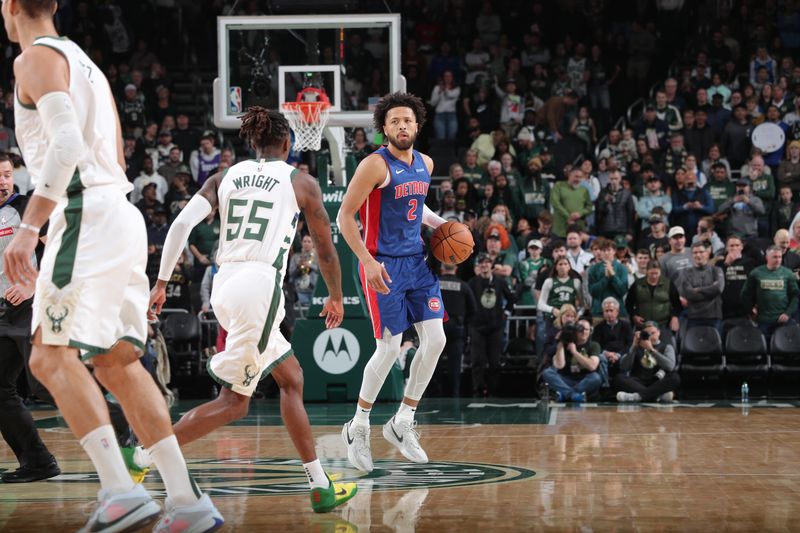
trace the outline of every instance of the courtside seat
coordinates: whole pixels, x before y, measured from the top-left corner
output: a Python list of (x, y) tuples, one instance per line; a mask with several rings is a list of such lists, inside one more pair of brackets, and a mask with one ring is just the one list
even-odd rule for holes
[(722, 342), (719, 333), (715, 328), (708, 326), (696, 326), (687, 330), (684, 338), (681, 343), (681, 356), (680, 373), (684, 376), (721, 376), (725, 367), (725, 361), (722, 348)]
[(759, 329), (753, 325), (740, 325), (732, 328), (727, 334), (725, 344), (725, 353), (726, 367), (729, 374), (738, 376), (743, 375), (759, 376), (767, 374), (769, 370), (769, 357), (765, 338)]
[(779, 376), (795, 377), (800, 375), (800, 325), (787, 325), (777, 328), (774, 332), (771, 338), (770, 354), (773, 374)]
[(171, 359), (173, 363), (173, 372), (178, 375), (197, 375), (201, 374), (200, 363), (201, 326), (199, 318), (195, 315), (190, 313), (177, 313), (168, 315), (162, 324), (162, 332), (166, 341)]

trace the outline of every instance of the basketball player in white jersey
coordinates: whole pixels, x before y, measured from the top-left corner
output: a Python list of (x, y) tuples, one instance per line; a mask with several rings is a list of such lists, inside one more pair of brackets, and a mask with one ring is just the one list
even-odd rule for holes
[[(219, 323), (228, 333), (225, 350), (213, 356), (208, 363), (209, 374), (223, 387), (217, 398), (186, 413), (173, 427), (181, 446), (247, 415), (251, 397), (261, 378), (271, 372), (281, 390), (281, 415), (302, 460), (311, 488), (311, 502), (314, 512), (327, 512), (350, 499), (356, 492), (356, 483), (333, 483), (324, 471), (316, 454), (310, 426), (303, 402), (303, 382), (302, 371), (289, 343), (278, 330), (284, 315), (282, 283), (288, 264), (287, 254), (295, 237), (296, 223), (302, 210), (319, 258), (320, 269), (330, 294), (321, 313), (328, 328), (339, 327), (343, 318), (341, 273), (337, 254), (332, 242), (330, 224), (317, 180), (285, 163), (290, 149), (290, 128), (282, 113), (252, 106), (242, 118), (240, 134), (256, 152), (256, 160), (245, 161), (209, 178), (171, 225), (163, 249), (158, 281), (151, 292), (150, 303), (155, 314), (159, 313), (166, 299), (165, 287), (192, 228), (219, 207), (221, 217), (220, 238), (216, 261), (220, 266), (213, 283), (211, 303)], [(140, 454), (138, 460), (146, 465), (148, 459)]]
[[(154, 531), (165, 531), (175, 522), (187, 523), (186, 531), (210, 531), (223, 525), (222, 517), (192, 481), (171, 426), (166, 403), (149, 374), (138, 361), (146, 341), (148, 282), (145, 272), (147, 249), (144, 219), (125, 196), (132, 188), (126, 177), (119, 120), (109, 83), (91, 59), (74, 43), (58, 36), (52, 18), (57, 8), (57, 0), (2, 0), (2, 14), (9, 39), (21, 45), (22, 52), (15, 60), (16, 91), (15, 112), (17, 139), (36, 188), (17, 232), (4, 254), (5, 271), (12, 282), (30, 286), (34, 283), (32, 371), (52, 394), (60, 411), (92, 461), (100, 479), (99, 505), (86, 524), (85, 531), (123, 531), (154, 520), (161, 511), (142, 486), (133, 484), (123, 461), (101, 391), (82, 361), (92, 361), (97, 379), (118, 399), (138, 437), (148, 448), (167, 488), (166, 512)], [(43, 224), (49, 219), (48, 239), (38, 274), (30, 259)]]

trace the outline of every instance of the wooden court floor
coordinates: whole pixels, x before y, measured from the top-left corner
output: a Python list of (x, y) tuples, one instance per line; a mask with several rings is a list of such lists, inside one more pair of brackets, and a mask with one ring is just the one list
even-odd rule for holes
[[(373, 413), (372, 447), (377, 470), (365, 477), (349, 467), (340, 434), (341, 425), (349, 416), (353, 405), (308, 405), (319, 454), (328, 470), (358, 482), (359, 494), (339, 511), (319, 516), (310, 511), (305, 478), (287, 434), (280, 424), (276, 402), (257, 401), (247, 419), (184, 448), (191, 470), (201, 486), (211, 494), (226, 519), (225, 531), (300, 531), (342, 533), (388, 532), (641, 531), (800, 531), (800, 410), (795, 406), (753, 406), (747, 413), (736, 407), (709, 407), (694, 405), (619, 407), (615, 405), (574, 408), (530, 403), (427, 400), (420, 405), (420, 430), (431, 464), (410, 465), (382, 439), (380, 426), (394, 409), (383, 404)], [(90, 513), (98, 485), (84, 453), (52, 411), (35, 412), (45, 440), (60, 462), (64, 474), (55, 480), (25, 485), (0, 485), (0, 532), (75, 531)], [(157, 473), (150, 473), (145, 485), (160, 497), (164, 494)], [(8, 447), (1, 445), (0, 468), (15, 468)], [(172, 409), (175, 417), (191, 406), (184, 402)]]

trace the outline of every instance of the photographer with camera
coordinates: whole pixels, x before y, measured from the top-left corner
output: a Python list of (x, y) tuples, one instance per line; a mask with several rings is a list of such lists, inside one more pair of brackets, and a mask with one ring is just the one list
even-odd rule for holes
[(633, 342), (628, 352), (619, 359), (620, 373), (613, 379), (613, 387), (618, 390), (616, 397), (618, 402), (662, 401), (669, 402), (673, 400), (675, 391), (680, 385), (680, 377), (675, 370), (676, 358), (674, 347), (670, 344), (661, 340), (659, 325), (652, 321), (647, 321), (642, 328), (634, 334)]
[[(4, 273), (2, 253), (20, 229), (21, 220), (29, 198), (15, 193), (13, 181), (13, 166), (8, 156), (0, 153), (0, 433), (16, 457), (20, 465), (19, 469), (4, 472), (0, 477), (4, 483), (18, 483), (31, 482), (50, 478), (60, 474), (60, 470), (53, 456), (41, 440), (30, 412), (26, 408), (17, 390), (17, 382), (29, 361), (31, 349), (31, 329), (33, 288), (12, 284)], [(43, 247), (40, 242), (37, 252), (41, 254)], [(32, 258), (34, 266), (39, 262)]]
[(592, 330), (590, 322), (584, 318), (575, 323), (564, 323), (558, 335), (555, 353), (551, 361), (551, 365), (544, 370), (542, 377), (549, 386), (556, 391), (556, 401), (571, 401), (577, 403), (585, 402), (587, 397), (599, 391), (602, 384), (602, 378), (598, 371), (600, 363), (600, 346), (590, 339)]
[[(493, 260), (488, 253), (480, 253), (477, 258), (477, 275), (468, 281), (478, 305), (470, 326), (473, 396), (478, 397), (486, 397), (497, 391), (497, 379), (500, 363), (500, 357), (503, 346), (503, 334), (506, 317), (506, 312), (511, 313), (515, 299), (513, 294), (504, 280), (493, 274)], [(489, 368), (487, 380), (487, 364)]]
[(741, 177), (736, 183), (736, 192), (735, 196), (722, 203), (719, 207), (715, 216), (718, 218), (727, 217), (727, 227), (728, 235), (737, 235), (746, 239), (758, 237), (758, 218), (765, 215), (765, 207), (761, 198), (752, 194), (750, 180)]

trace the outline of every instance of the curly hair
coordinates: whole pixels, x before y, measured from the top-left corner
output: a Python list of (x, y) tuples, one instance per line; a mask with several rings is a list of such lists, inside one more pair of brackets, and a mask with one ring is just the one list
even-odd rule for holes
[(251, 106), (241, 118), (240, 137), (250, 144), (253, 148), (263, 150), (267, 148), (280, 146), (290, 134), (290, 127), (288, 121), (280, 112), (259, 106)]
[(373, 118), (375, 128), (382, 132), (388, 110), (398, 107), (408, 107), (413, 111), (417, 122), (420, 128), (424, 125), (426, 117), (426, 110), (423, 101), (418, 97), (409, 93), (396, 92), (385, 95), (378, 103), (375, 107)]
[(21, 0), (20, 4), (26, 15), (32, 18), (35, 18), (42, 15), (49, 15), (57, 4), (57, 0)]

